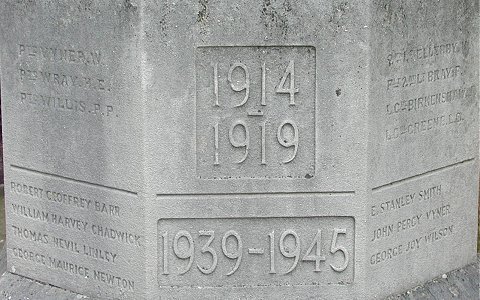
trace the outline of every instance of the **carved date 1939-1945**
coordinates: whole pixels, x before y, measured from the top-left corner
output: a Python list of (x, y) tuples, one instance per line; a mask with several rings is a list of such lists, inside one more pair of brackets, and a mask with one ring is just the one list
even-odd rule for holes
[[(196, 240), (189, 231), (181, 230), (175, 233), (163, 232), (162, 236), (162, 259), (163, 265), (161, 274), (168, 275), (172, 272), (170, 265), (172, 259), (186, 261), (181, 268), (175, 268), (177, 275), (183, 275), (191, 270), (195, 260), (195, 255), (209, 255), (211, 262), (207, 265), (197, 263), (196, 267), (203, 274), (207, 275), (214, 272), (219, 262), (219, 255), (216, 250), (215, 239), (220, 243), (223, 256), (234, 263), (231, 269), (224, 275), (231, 276), (240, 268), (242, 262), (245, 258), (244, 253), (252, 255), (261, 255), (265, 254), (265, 248), (251, 248), (245, 245), (239, 233), (234, 230), (230, 230), (217, 237), (214, 230), (201, 230), (195, 234)], [(295, 270), (299, 262), (313, 263), (312, 272), (323, 272), (321, 265), (326, 259), (323, 249), (322, 229), (318, 229), (313, 239), (305, 250), (299, 236), (295, 230), (288, 229), (280, 233), (273, 230), (267, 235), (268, 243), (267, 249), (269, 260), (269, 269), (263, 272), (270, 274), (286, 275)], [(330, 263), (328, 267), (337, 272), (343, 272), (349, 264), (350, 256), (348, 249), (338, 242), (339, 235), (346, 235), (348, 231), (344, 228), (334, 228), (329, 250), (331, 254), (341, 253), (343, 257), (343, 262), (336, 264)], [(292, 259), (292, 264), (280, 271), (275, 258), (279, 252), (284, 258)], [(199, 253), (195, 248), (196, 243), (200, 248)], [(287, 244), (287, 239), (294, 241)], [(248, 248), (247, 252), (243, 248)]]

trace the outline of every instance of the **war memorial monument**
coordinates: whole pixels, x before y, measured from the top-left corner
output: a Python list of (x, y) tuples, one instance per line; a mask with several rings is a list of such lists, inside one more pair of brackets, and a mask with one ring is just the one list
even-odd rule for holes
[(96, 298), (147, 299), (379, 299), (476, 262), (478, 175), (479, 0), (353, 0), (239, 0), (130, 0), (71, 0), (65, 1), (3, 0), (0, 4), (0, 53), (7, 225), (7, 271)]

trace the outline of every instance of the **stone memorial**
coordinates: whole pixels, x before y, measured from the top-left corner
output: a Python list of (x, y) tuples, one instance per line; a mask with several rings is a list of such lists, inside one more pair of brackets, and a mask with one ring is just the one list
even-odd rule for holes
[(183, 0), (105, 1), (78, 0), (60, 1), (5, 0), (0, 3), (1, 90), (5, 154), (5, 184), (7, 223), (7, 255), (8, 271), (94, 297), (134, 299), (233, 298), (274, 298), (368, 299), (385, 297), (476, 261), (478, 178), (478, 0), (365, 1), (326, 0), (310, 1), (274, 0), (252, 1)]

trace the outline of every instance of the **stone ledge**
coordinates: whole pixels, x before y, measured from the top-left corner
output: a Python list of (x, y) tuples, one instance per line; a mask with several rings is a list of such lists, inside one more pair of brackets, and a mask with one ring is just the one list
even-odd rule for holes
[(389, 296), (386, 300), (407, 300), (405, 299), (413, 300), (420, 299), (424, 300), (457, 299), (480, 299), (479, 271), (480, 259), (480, 253), (477, 257), (477, 263), (469, 265), (461, 269), (455, 270), (434, 279), (401, 294)]
[[(477, 263), (467, 266), (461, 269), (450, 272), (412, 289), (404, 293), (390, 296), (385, 300), (415, 300), (420, 299), (424, 300), (465, 299), (480, 299), (479, 291), (479, 274), (480, 254), (477, 258)], [(90, 299), (97, 299), (78, 294), (24, 277), (7, 272), (6, 267), (6, 255), (5, 248), (0, 249), (0, 271), (3, 275), (0, 278), (0, 298), (11, 300), (44, 299), (62, 299), (67, 300)]]

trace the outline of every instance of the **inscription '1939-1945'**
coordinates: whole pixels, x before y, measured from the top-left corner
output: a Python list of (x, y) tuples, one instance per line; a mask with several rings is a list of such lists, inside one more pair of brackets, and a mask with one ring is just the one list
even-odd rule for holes
[[(295, 270), (299, 262), (314, 262), (313, 272), (322, 272), (320, 265), (327, 259), (323, 253), (323, 248), (322, 229), (318, 229), (309, 247), (301, 256), (302, 252), (300, 238), (295, 230), (289, 229), (282, 232), (278, 241), (278, 248), (281, 255), (285, 258), (293, 259), (292, 264), (283, 272), (277, 272), (278, 267), (275, 258), (277, 250), (277, 242), (275, 229), (268, 234), (269, 245), (268, 249), (269, 257), (269, 274), (288, 274)], [(172, 238), (172, 234), (167, 231), (162, 234), (163, 246), (163, 275), (170, 275), (169, 260), (170, 262), (170, 252), (173, 248), (174, 257), (181, 260), (189, 260), (184, 268), (178, 271), (178, 275), (182, 275), (190, 271), (194, 262), (195, 242), (190, 232), (183, 230), (179, 230)], [(229, 230), (222, 235), (221, 242), (221, 247), (223, 255), (234, 262), (233, 268), (224, 275), (229, 276), (234, 274), (240, 266), (243, 258), (243, 242), (239, 233), (234, 230)], [(198, 237), (206, 237), (206, 242), (202, 247), (200, 252), (206, 255), (210, 255), (212, 260), (208, 266), (197, 264), (197, 267), (200, 272), (206, 275), (213, 273), (218, 265), (218, 255), (215, 248), (212, 244), (216, 238), (215, 231), (211, 230), (199, 230)], [(333, 235), (330, 250), (331, 255), (339, 252), (343, 254), (344, 260), (338, 267), (330, 263), (330, 267), (337, 272), (341, 272), (345, 270), (349, 263), (349, 252), (344, 246), (338, 245), (337, 238), (341, 235), (347, 235), (346, 228), (333, 228)], [(248, 248), (248, 254), (261, 255), (265, 254), (265, 249), (263, 248)], [(293, 246), (289, 246), (286, 241), (290, 237), (293, 241)], [(183, 238), (186, 243), (184, 250), (180, 245)], [(232, 243), (236, 245), (229, 248), (228, 245)], [(229, 243), (230, 238), (233, 242)]]
[(228, 219), (167, 219), (158, 221), (158, 277), (160, 286), (182, 285), (186, 282), (200, 286), (213, 286), (217, 283), (239, 285), (237, 284), (256, 285), (264, 280), (273, 280), (282, 284), (304, 284), (308, 282), (336, 283), (340, 281), (347, 283), (353, 282), (354, 240), (354, 228), (353, 219), (349, 217), (321, 217), (295, 218), (250, 218)]

